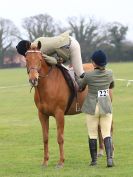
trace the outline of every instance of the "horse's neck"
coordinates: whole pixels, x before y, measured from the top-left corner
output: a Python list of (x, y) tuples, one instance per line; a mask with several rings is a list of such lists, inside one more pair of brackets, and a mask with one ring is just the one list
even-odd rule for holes
[(42, 61), (42, 66), (41, 67), (40, 74), (43, 76), (47, 75), (49, 71), (52, 66), (50, 66), (44, 61)]
[(47, 89), (47, 84), (49, 81), (49, 79), (47, 79), (49, 76), (50, 65), (49, 67), (45, 62), (46, 61), (42, 62), (41, 68), (39, 72), (39, 80), (38, 85), (39, 86), (35, 87), (35, 91), (37, 95), (38, 95), (40, 100), (43, 99), (45, 92), (47, 92), (48, 88)]

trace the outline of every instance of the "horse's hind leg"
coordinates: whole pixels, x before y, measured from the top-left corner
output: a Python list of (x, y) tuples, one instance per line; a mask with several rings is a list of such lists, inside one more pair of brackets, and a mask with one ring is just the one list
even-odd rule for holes
[(98, 127), (98, 134), (99, 144), (99, 148), (98, 157), (103, 156), (104, 150), (104, 144), (101, 132), (101, 128), (99, 124)]
[(57, 165), (58, 168), (62, 168), (64, 164), (64, 112), (60, 111), (58, 111), (55, 116), (56, 120), (57, 128), (57, 141), (59, 145), (60, 157), (59, 161)]
[(39, 113), (39, 118), (41, 123), (43, 136), (44, 150), (44, 159), (42, 165), (44, 165), (46, 167), (48, 164), (49, 157), (48, 144), (48, 140), (49, 126), (49, 116), (47, 116), (43, 114), (40, 112)]
[(114, 158), (114, 149), (115, 151), (113, 140), (113, 136), (114, 124), (112, 120), (111, 131), (112, 143), (112, 151), (113, 151), (112, 155)]

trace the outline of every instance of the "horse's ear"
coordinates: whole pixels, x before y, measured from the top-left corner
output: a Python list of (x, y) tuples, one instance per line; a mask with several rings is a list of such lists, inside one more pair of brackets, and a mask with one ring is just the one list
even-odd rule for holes
[(37, 47), (40, 51), (41, 47), (41, 43), (42, 42), (38, 41), (38, 46)]

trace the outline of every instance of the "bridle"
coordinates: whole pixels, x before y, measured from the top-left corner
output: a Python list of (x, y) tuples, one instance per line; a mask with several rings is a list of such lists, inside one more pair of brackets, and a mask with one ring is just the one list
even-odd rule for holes
[[(40, 72), (41, 66), (39, 69), (35, 67), (27, 68), (27, 73), (29, 74), (31, 70), (36, 70), (39, 74), (39, 78), (43, 78), (48, 77), (48, 76), (51, 71), (53, 67), (51, 66), (50, 66), (47, 73), (44, 75), (40, 74)], [(28, 53), (39, 53), (43, 56), (41, 51), (37, 50), (29, 50), (25, 53), (25, 57)]]

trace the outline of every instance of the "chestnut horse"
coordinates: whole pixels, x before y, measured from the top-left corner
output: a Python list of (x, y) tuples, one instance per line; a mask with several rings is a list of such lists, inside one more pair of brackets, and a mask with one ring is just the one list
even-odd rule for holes
[[(42, 128), (43, 135), (44, 149), (44, 156), (43, 165), (46, 166), (48, 165), (49, 156), (48, 145), (49, 123), (49, 116), (51, 116), (55, 117), (57, 128), (57, 140), (59, 145), (60, 157), (57, 166), (59, 167), (63, 167), (64, 163), (64, 117), (70, 95), (70, 90), (65, 80), (61, 71), (58, 67), (54, 66), (48, 65), (45, 61), (40, 50), (41, 46), (41, 42), (38, 42), (38, 46), (32, 45), (27, 46), (26, 58), (26, 62), (27, 70), (29, 77), (29, 81), (31, 85), (35, 88), (34, 100), (37, 108), (38, 109), (38, 113)], [(87, 89), (86, 89), (82, 92), (78, 92), (77, 99), (75, 98), (74, 99), (66, 115), (71, 115), (79, 113), (80, 112), (76, 112), (76, 104), (78, 99), (79, 106), (81, 107), (83, 103), (85, 97), (87, 93)], [(93, 65), (89, 64), (83, 66), (87, 69), (93, 69)]]

